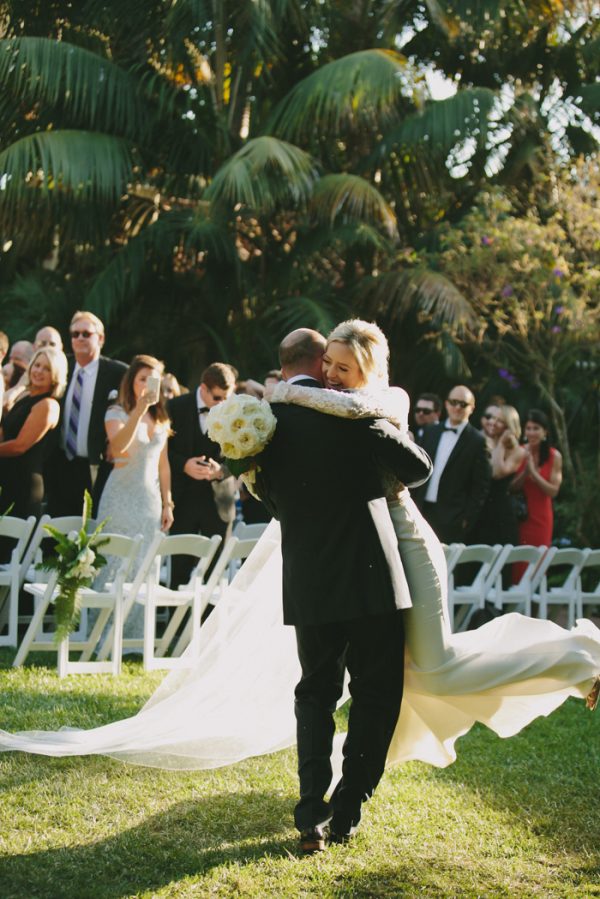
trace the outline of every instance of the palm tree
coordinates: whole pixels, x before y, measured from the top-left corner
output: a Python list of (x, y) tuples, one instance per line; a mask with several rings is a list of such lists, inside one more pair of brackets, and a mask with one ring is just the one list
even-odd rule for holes
[[(475, 324), (468, 301), (440, 273), (415, 266), (411, 248), (435, 244), (437, 223), (458, 218), (471, 207), (483, 183), (502, 179), (537, 202), (549, 192), (539, 171), (541, 154), (573, 153), (597, 112), (596, 56), (580, 43), (597, 41), (597, 25), (572, 18), (580, 4), (550, 3), (552, 15), (541, 21), (542, 4), (531, 4), (532, 14), (524, 14), (522, 3), (478, 4), (476, 18), (466, 16), (467, 3), (411, 2), (314, 3), (303, 0), (134, 2), (125, 5), (94, 0), (75, 5), (59, 1), (45, 4), (0, 3), (5, 33), (0, 45), (0, 216), (6, 252), (2, 263), (23, 293), (23, 275), (53, 250), (59, 269), (107, 322), (120, 319), (123, 349), (153, 348), (189, 371), (214, 354), (235, 359), (248, 374), (273, 363), (273, 347), (284, 329), (304, 322), (324, 329), (351, 309), (377, 316), (399, 339), (408, 332), (410, 344), (443, 325), (466, 331)], [(460, 88), (448, 100), (431, 100), (423, 80), (423, 65), (434, 65)], [(558, 148), (550, 137), (552, 96), (568, 117)], [(447, 364), (462, 365), (450, 332), (439, 331), (438, 348)], [(400, 54), (396, 45), (412, 34)]]

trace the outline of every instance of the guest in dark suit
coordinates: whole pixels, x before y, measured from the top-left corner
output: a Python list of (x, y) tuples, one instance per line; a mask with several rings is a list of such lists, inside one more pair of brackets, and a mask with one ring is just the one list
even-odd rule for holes
[(485, 438), (468, 423), (475, 404), (472, 392), (466, 386), (458, 385), (451, 390), (445, 404), (448, 417), (446, 421), (426, 427), (420, 443), (434, 461), (433, 472), (430, 481), (413, 494), (414, 499), (440, 540), (446, 543), (458, 542), (469, 543), (475, 542), (476, 535), (474, 530), (487, 495), (491, 479), (491, 468)]
[[(200, 386), (189, 393), (172, 399), (167, 405), (172, 431), (168, 446), (174, 506), (174, 520), (170, 534), (199, 533), (209, 537), (217, 534), (225, 538), (231, 530), (235, 515), (235, 479), (219, 461), (220, 449), (207, 435), (207, 418), (209, 409), (228, 398), (235, 389), (236, 378), (232, 368), (225, 363), (213, 363), (202, 373)], [(198, 561), (191, 557), (177, 556), (172, 562), (171, 586), (176, 587), (188, 580), (192, 567)]]
[(63, 402), (60, 446), (48, 461), (46, 472), (48, 511), (52, 516), (81, 514), (83, 504), (83, 496), (86, 489), (94, 494), (95, 506), (112, 466), (105, 457), (106, 435), (104, 425), (104, 417), (110, 401), (116, 396), (127, 367), (123, 362), (106, 358), (100, 354), (105, 338), (104, 325), (96, 315), (90, 312), (77, 311), (70, 322), (70, 334), (73, 357), (69, 357), (69, 381)]
[(441, 399), (437, 394), (431, 393), (423, 393), (419, 395), (413, 410), (415, 439), (420, 442), (426, 427), (439, 421), (442, 407), (442, 403)]
[[(344, 419), (295, 405), (272, 404), (277, 423), (274, 436), (261, 456), (257, 484), (259, 492), (270, 510), (280, 520), (282, 537), (284, 622), (295, 626), (302, 677), (295, 690), (300, 796), (294, 815), (304, 853), (324, 849), (324, 823), (331, 818), (331, 840), (346, 841), (361, 818), (361, 805), (373, 792), (381, 776), (402, 699), (404, 630), (401, 610), (412, 605), (385, 496), (384, 472), (391, 472), (407, 485), (426, 479), (432, 463), (417, 445), (386, 421)], [(324, 339), (316, 332), (303, 328), (286, 337), (279, 348), (284, 379), (303, 386), (319, 386)], [(342, 692), (345, 667), (349, 669), (352, 700), (347, 739), (344, 745), (343, 774), (328, 805), (324, 798), (332, 775), (330, 758), (335, 727), (332, 713)]]

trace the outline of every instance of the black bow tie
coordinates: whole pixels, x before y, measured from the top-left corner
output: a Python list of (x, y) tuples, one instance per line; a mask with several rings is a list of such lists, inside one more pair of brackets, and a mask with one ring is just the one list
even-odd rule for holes
[(205, 406), (198, 408), (198, 413), (201, 414), (208, 413), (209, 411), (209, 407)]
[(446, 426), (445, 429), (445, 430), (453, 433), (456, 434), (458, 433), (458, 428), (450, 427)]

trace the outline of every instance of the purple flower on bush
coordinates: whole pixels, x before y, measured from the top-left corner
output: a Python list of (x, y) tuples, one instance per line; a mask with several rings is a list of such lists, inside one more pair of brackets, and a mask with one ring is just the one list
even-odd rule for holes
[(512, 286), (508, 284), (504, 286), (501, 292), (501, 296), (505, 298), (509, 297), (513, 294), (513, 290)]
[(553, 275), (557, 278), (562, 278), (565, 274), (563, 270), (559, 267), (555, 267), (552, 272)]
[(551, 328), (551, 332), (557, 334), (555, 333), (560, 333), (562, 330), (563, 329), (559, 326), (556, 325)]
[(555, 315), (562, 315), (564, 312), (565, 307), (561, 305), (555, 307), (553, 311)]
[(481, 244), (485, 246), (490, 246), (493, 242), (493, 238), (490, 237), (484, 234), (481, 238)]
[(518, 389), (521, 385), (517, 378), (507, 369), (503, 368), (499, 368), (498, 371), (499, 376), (509, 384), (513, 389)]

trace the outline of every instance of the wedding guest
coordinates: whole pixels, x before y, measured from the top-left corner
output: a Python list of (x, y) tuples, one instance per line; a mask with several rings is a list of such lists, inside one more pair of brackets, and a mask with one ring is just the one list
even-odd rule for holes
[(465, 543), (474, 542), (476, 535), (474, 530), (487, 495), (491, 478), (491, 471), (485, 439), (469, 422), (475, 406), (474, 396), (470, 389), (463, 385), (457, 385), (451, 390), (445, 403), (448, 419), (443, 423), (438, 423), (426, 427), (420, 443), (434, 461), (433, 472), (428, 484), (416, 490), (414, 494), (415, 501), (441, 541), (445, 543), (461, 542)]
[(524, 432), (526, 441), (524, 457), (512, 483), (512, 491), (522, 491), (525, 497), (527, 509), (526, 518), (519, 523), (519, 543), (523, 545), (551, 546), (553, 530), (553, 500), (558, 494), (562, 481), (562, 457), (559, 451), (549, 444), (550, 421), (543, 411), (532, 408), (527, 414)]
[(63, 350), (63, 344), (61, 336), (57, 329), (51, 326), (45, 326), (37, 331), (34, 341), (34, 348), (37, 349), (47, 346), (53, 347), (60, 350)]
[(282, 373), (280, 369), (274, 369), (267, 372), (264, 381), (264, 387), (266, 391), (269, 387), (273, 387), (278, 383), (283, 380)]
[(490, 545), (501, 544), (516, 544), (518, 540), (518, 529), (514, 501), (511, 492), (513, 477), (520, 467), (525, 457), (525, 450), (519, 443), (521, 435), (521, 427), (518, 412), (513, 406), (503, 405), (498, 408), (491, 437), (486, 438), (492, 466), (492, 478), (489, 491), (476, 529), (479, 542)]
[[(133, 537), (140, 533), (143, 537), (138, 558), (143, 557), (159, 528), (167, 532), (173, 523), (173, 503), (171, 493), (171, 479), (167, 448), (169, 419), (160, 390), (163, 363), (151, 356), (138, 354), (133, 359), (121, 382), (117, 403), (110, 406), (105, 415), (105, 427), (111, 456), (114, 463), (101, 495), (98, 510), (99, 520), (108, 519), (107, 531)], [(125, 622), (124, 637), (143, 637), (143, 607), (136, 604)], [(115, 572), (109, 568), (101, 573), (104, 580), (111, 580)]]
[(175, 375), (166, 371), (162, 376), (161, 385), (161, 392), (163, 400), (165, 403), (177, 396), (181, 395), (182, 391), (181, 387)]
[(24, 393), (27, 382), (27, 372), (34, 350), (33, 346), (28, 340), (16, 341), (11, 348), (8, 362), (3, 369), (5, 388), (3, 399), (3, 411), (7, 412)]
[(9, 505), (13, 504), (11, 515), (24, 518), (32, 514), (39, 516), (44, 493), (43, 473), (45, 460), (58, 435), (57, 430), (60, 414), (60, 406), (58, 400), (64, 392), (67, 373), (67, 359), (61, 351), (49, 347), (35, 351), (26, 373), (26, 383), (23, 394), (5, 416), (2, 427), (2, 441), (0, 445), (0, 511), (5, 512)]
[(442, 402), (439, 396), (433, 393), (421, 393), (417, 400), (413, 412), (415, 429), (414, 434), (417, 441), (421, 440), (426, 426), (439, 422), (442, 406)]
[(81, 514), (84, 492), (96, 488), (96, 496), (100, 495), (102, 487), (111, 469), (105, 455), (106, 436), (104, 428), (104, 416), (111, 397), (115, 398), (127, 367), (123, 362), (106, 358), (100, 354), (105, 341), (104, 323), (92, 312), (77, 311), (70, 322), (70, 335), (73, 357), (69, 359), (69, 383), (65, 394), (61, 426), (61, 444), (49, 461), (47, 482), (48, 496), (48, 511), (52, 516)]
[(265, 389), (262, 384), (252, 379), (243, 380), (238, 382), (235, 390), (236, 394), (243, 394), (251, 396), (261, 400), (264, 396), (264, 391)]
[[(231, 367), (224, 363), (217, 362), (208, 366), (202, 374), (200, 384), (194, 391), (173, 399), (168, 403), (167, 410), (171, 420), (172, 432), (168, 442), (168, 452), (171, 469), (174, 510), (174, 519), (171, 534), (199, 533), (209, 537), (217, 533), (225, 539), (231, 530), (235, 515), (235, 479), (219, 461), (220, 449), (207, 435), (207, 419), (210, 408), (224, 401), (235, 391), (236, 377)], [(178, 556), (173, 559), (171, 586), (176, 587), (188, 580), (195, 561), (192, 557)]]

